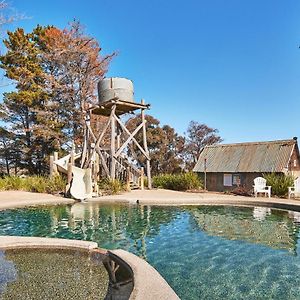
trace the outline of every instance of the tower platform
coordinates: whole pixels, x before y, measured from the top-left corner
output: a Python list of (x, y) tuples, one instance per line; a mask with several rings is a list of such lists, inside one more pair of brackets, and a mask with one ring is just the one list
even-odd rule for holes
[(117, 98), (108, 101), (102, 102), (98, 105), (100, 106), (95, 106), (91, 108), (92, 114), (97, 115), (110, 116), (111, 112), (113, 106), (116, 106), (115, 113), (116, 115), (120, 115), (133, 112), (134, 111), (140, 109), (144, 110), (145, 109), (150, 109), (150, 104), (139, 103), (126, 101)]

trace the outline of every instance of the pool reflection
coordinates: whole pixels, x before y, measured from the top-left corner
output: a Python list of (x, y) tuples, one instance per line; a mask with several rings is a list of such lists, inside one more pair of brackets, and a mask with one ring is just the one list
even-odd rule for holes
[[(110, 249), (119, 248), (133, 252), (141, 257), (147, 259), (147, 248), (155, 237), (159, 237), (162, 229), (167, 226), (178, 226), (179, 219), (189, 219), (189, 231), (201, 231), (208, 235), (215, 236), (231, 240), (239, 240), (263, 245), (277, 249), (281, 249), (296, 252), (299, 229), (300, 212), (284, 211), (261, 207), (250, 208), (215, 206), (173, 207), (166, 207), (135, 205), (113, 205), (78, 203), (71, 206), (58, 206), (8, 210), (0, 212), (0, 235), (14, 235), (33, 236), (54, 237), (89, 240), (97, 242), (100, 247)], [(177, 236), (180, 237), (180, 230)]]

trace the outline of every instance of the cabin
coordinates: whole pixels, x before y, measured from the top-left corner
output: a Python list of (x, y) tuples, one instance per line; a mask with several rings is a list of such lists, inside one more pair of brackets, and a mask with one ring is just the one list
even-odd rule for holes
[(194, 172), (198, 173), (201, 178), (206, 184), (206, 189), (210, 191), (230, 191), (237, 187), (242, 186), (250, 190), (253, 187), (253, 179), (266, 173), (290, 174), (296, 177), (300, 177), (300, 158), (297, 137), (287, 140), (281, 140), (261, 142), (253, 142), (229, 144), (221, 144), (203, 147), (198, 160), (193, 170)]

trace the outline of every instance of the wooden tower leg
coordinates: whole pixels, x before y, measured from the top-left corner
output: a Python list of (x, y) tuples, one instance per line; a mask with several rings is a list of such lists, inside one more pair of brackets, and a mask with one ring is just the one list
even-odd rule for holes
[(142, 166), (141, 170), (140, 185), (141, 190), (144, 190), (144, 169)]
[(49, 174), (50, 172), (49, 176), (52, 177), (54, 176), (54, 156), (52, 155), (50, 155), (50, 164), (49, 162), (50, 169), (50, 171)]
[(115, 111), (116, 107), (115, 104), (112, 108), (111, 115), (111, 148), (110, 146), (111, 152), (111, 162), (110, 175), (112, 180), (115, 180), (116, 172), (116, 162), (115, 158), (116, 146), (116, 126)]
[[(148, 188), (152, 190), (151, 168), (150, 170), (150, 159), (149, 152), (147, 144), (146, 127), (145, 116), (144, 109), (141, 109), (141, 114), (143, 126), (143, 144), (146, 154), (147, 152), (148, 157), (146, 161), (147, 176), (148, 180)], [(144, 99), (142, 99), (141, 103), (144, 104)]]
[[(59, 174), (58, 171), (57, 165), (54, 163), (53, 164), (53, 175), (56, 176)], [(58, 160), (58, 152), (54, 152), (53, 155), (53, 160), (56, 161)]]

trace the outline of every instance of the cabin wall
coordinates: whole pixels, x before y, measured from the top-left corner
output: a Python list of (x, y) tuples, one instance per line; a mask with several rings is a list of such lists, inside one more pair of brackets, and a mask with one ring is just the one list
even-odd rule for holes
[[(207, 178), (206, 183), (206, 187), (208, 191), (215, 191), (219, 192), (230, 191), (238, 187), (238, 186), (242, 186), (250, 190), (253, 188), (253, 182), (256, 177), (262, 177), (262, 173), (213, 173), (207, 173), (206, 178)], [(231, 185), (225, 185), (224, 184), (224, 174), (227, 176), (227, 180), (231, 178)], [(204, 183), (204, 173), (198, 173), (199, 176)], [(229, 184), (229, 180), (228, 181), (227, 184)]]

